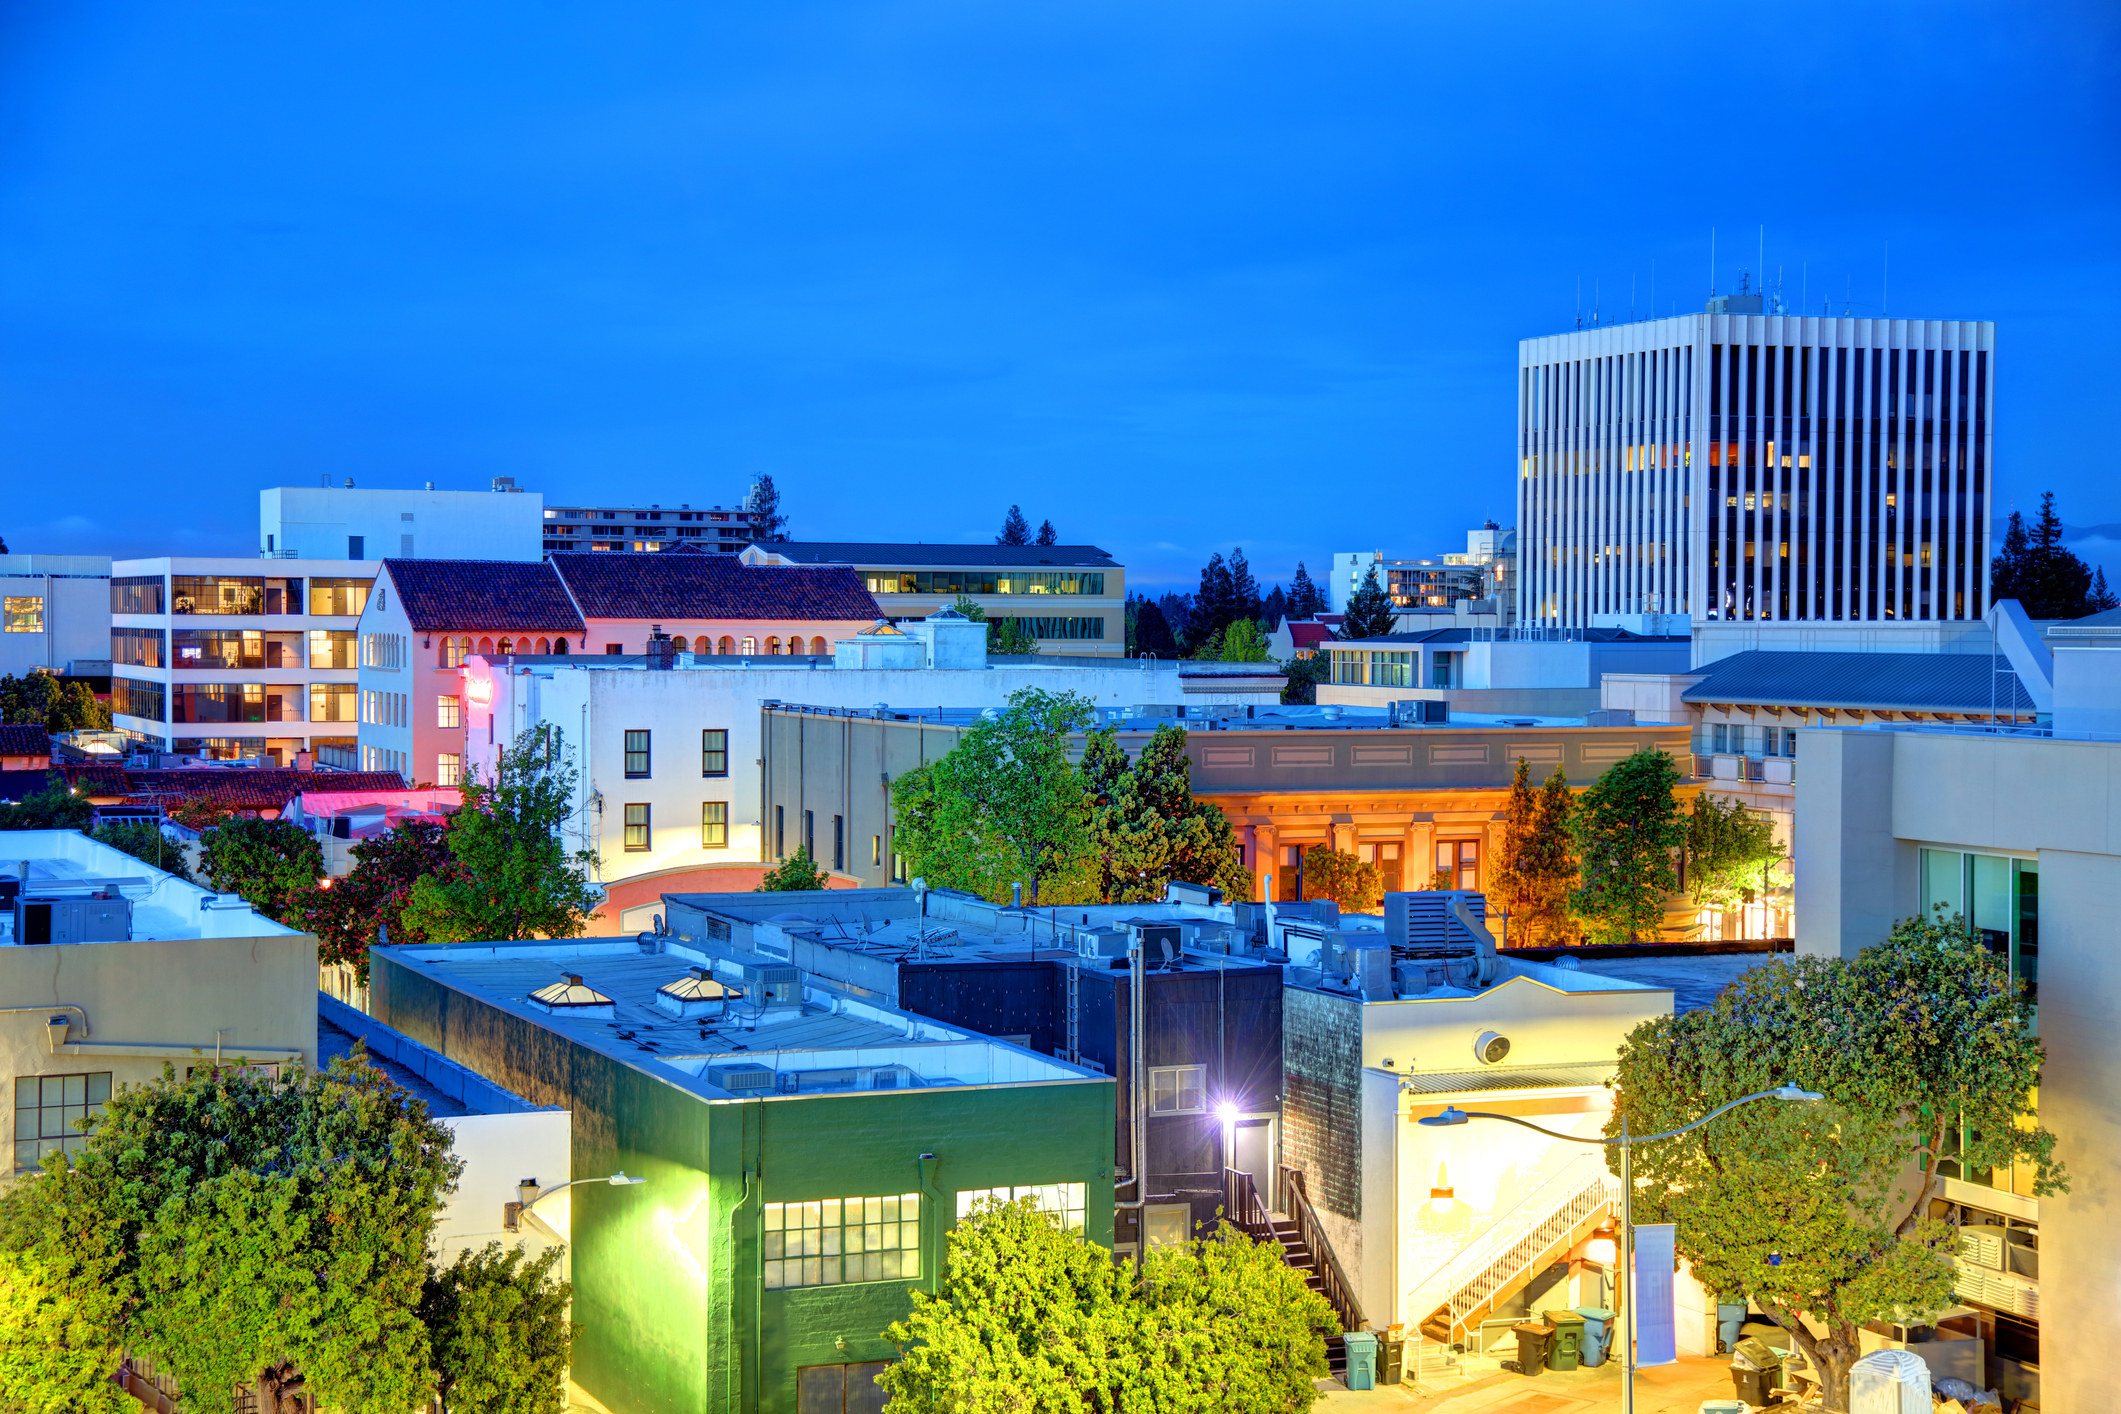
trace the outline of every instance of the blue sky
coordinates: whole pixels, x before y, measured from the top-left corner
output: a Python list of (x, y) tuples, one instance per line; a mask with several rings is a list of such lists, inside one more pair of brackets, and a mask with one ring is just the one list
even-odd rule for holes
[(1516, 340), (1567, 327), (1595, 289), (1608, 315), (1657, 307), (1699, 308), (1716, 226), (1724, 282), (1755, 263), (1759, 226), (1789, 294), (1874, 314), (1889, 241), (1893, 314), (1999, 320), (1998, 489), (2022, 505), (2052, 486), (2072, 524), (2110, 526), (2121, 570), (2121, 488), (2109, 468), (2121, 355), (2121, 13), (2114, 5), (1361, 3), (667, 4), (46, 4), (0, 9), (0, 532), (17, 551), (249, 552), (259, 487), (352, 475), (360, 484), (477, 487), (504, 473), (555, 500), (731, 501), (770, 471), (805, 538), (990, 538), (1010, 502), (1122, 557), (1139, 583), (1190, 581), (1209, 552), (1241, 543), (1266, 579), (1357, 545), (1413, 554), (1451, 548), (1485, 516), (1509, 522)]

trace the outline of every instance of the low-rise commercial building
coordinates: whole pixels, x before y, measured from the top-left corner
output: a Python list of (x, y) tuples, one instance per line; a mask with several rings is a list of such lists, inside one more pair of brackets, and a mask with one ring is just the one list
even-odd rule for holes
[(695, 506), (685, 502), (671, 509), (655, 503), (643, 505), (552, 506), (543, 511), (543, 547), (546, 553), (649, 553), (695, 549), (705, 552), (735, 554), (754, 541), (755, 512), (751, 507)]
[(613, 1414), (686, 1409), (708, 1414), (880, 1407), (874, 1378), (895, 1351), (878, 1333), (908, 1311), (913, 1290), (937, 1290), (945, 1233), (979, 1198), (1031, 1196), (1095, 1243), (1111, 1243), (1113, 1082), (1091, 1071), (810, 980), (784, 959), (662, 938), (649, 951), (632, 939), (377, 948), (372, 955), (371, 1010), (383, 1023), (533, 1102), (572, 1112), (573, 1174), (627, 1173), (643, 1185), (577, 1187), (569, 1216), (574, 1294), (573, 1381)]
[(844, 565), (854, 568), (892, 621), (924, 618), (965, 598), (981, 607), (990, 623), (1012, 619), (1036, 642), (1039, 654), (1125, 657), (1125, 570), (1106, 551), (1092, 545), (1017, 546), (775, 541), (755, 544), (741, 553), (745, 564)]
[(365, 561), (424, 558), (500, 560), (534, 560), (541, 554), (542, 495), (522, 492), (511, 477), (495, 477), (490, 491), (439, 491), (430, 481), (423, 489), (357, 488), (350, 478), (337, 487), (325, 476), (317, 487), (269, 487), (260, 491), (260, 554), (266, 558)]
[(1689, 664), (1689, 640), (1683, 635), (1644, 636), (1619, 628), (1494, 630), (1478, 627), (1453, 627), (1325, 644), (1332, 671), (1317, 689), (1318, 703), (1385, 708), (1398, 701), (1423, 700), (1446, 703), (1452, 711), (1509, 716), (1583, 717), (1601, 709), (1601, 680), (1609, 673), (1683, 672)]
[(109, 673), (110, 582), (112, 561), (108, 556), (0, 554), (0, 676), (22, 676), (39, 669), (64, 675), (99, 676)]
[(198, 888), (74, 831), (0, 831), (0, 1083), (11, 1096), (8, 1173), (31, 1172), (52, 1154), (77, 1151), (86, 1140), (78, 1124), (99, 1114), (116, 1087), (156, 1079), (170, 1063), (182, 1074), (196, 1067), (237, 1062), (270, 1068), (318, 1064), (316, 941), (259, 915), (243, 899)]

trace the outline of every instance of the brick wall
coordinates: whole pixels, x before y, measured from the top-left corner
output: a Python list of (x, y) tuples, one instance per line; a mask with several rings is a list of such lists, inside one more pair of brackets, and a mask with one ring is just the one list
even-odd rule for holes
[(1284, 1162), (1305, 1172), (1312, 1202), (1321, 1212), (1353, 1220), (1361, 1218), (1361, 1049), (1360, 1003), (1354, 1000), (1291, 987), (1283, 991), (1284, 1123)]

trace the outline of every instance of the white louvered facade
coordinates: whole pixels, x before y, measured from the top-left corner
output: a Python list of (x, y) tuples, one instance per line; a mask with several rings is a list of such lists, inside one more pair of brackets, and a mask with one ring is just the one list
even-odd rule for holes
[(1524, 624), (1580, 628), (1645, 613), (1687, 614), (1693, 622), (1913, 623), (1979, 619), (1986, 608), (1995, 325), (1985, 321), (1930, 321), (1703, 313), (1524, 340), (1519, 347), (1519, 616)]

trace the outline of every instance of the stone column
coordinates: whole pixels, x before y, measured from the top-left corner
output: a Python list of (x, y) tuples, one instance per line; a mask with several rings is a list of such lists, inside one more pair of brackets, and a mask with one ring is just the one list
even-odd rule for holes
[(1280, 873), (1278, 831), (1273, 823), (1253, 823), (1246, 828), (1254, 877), (1254, 902), (1271, 901), (1272, 895), (1266, 885), (1267, 876)]

